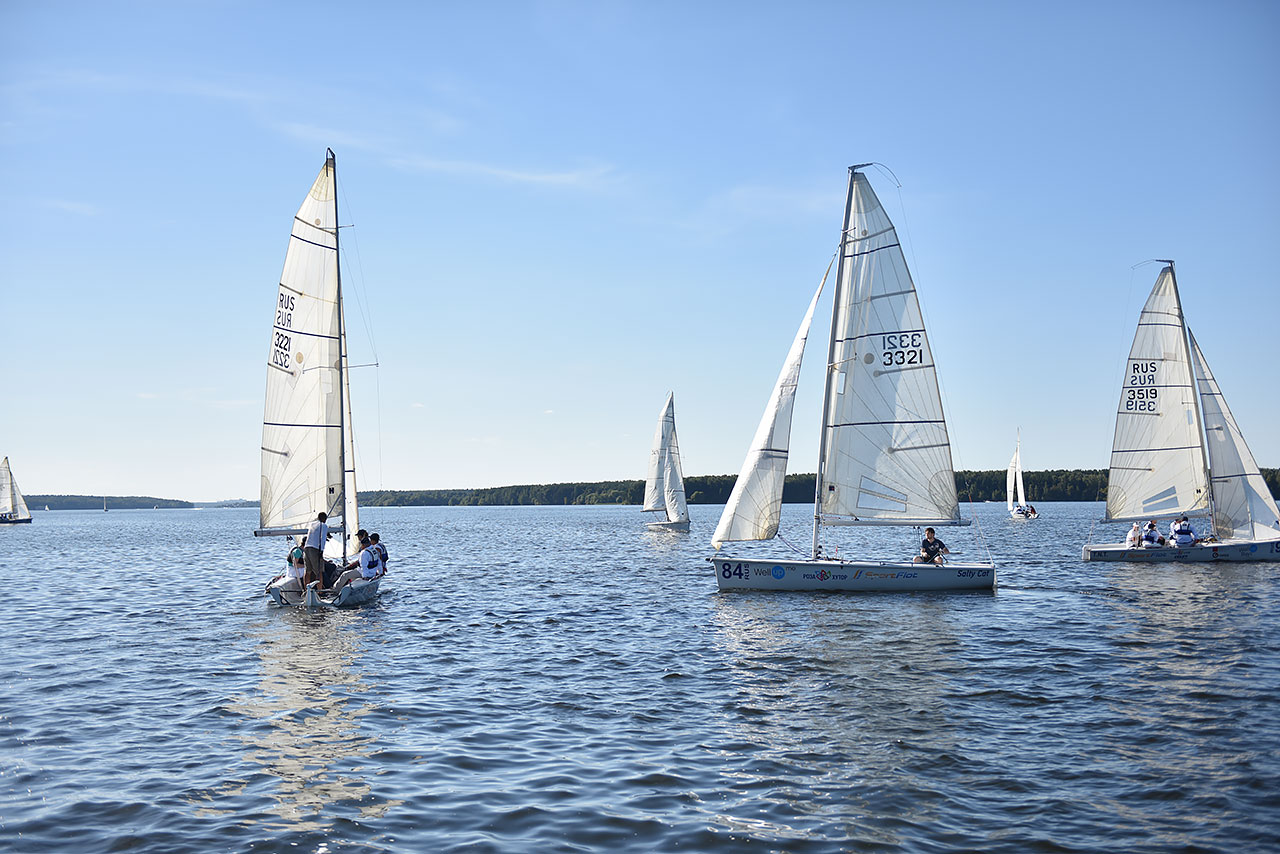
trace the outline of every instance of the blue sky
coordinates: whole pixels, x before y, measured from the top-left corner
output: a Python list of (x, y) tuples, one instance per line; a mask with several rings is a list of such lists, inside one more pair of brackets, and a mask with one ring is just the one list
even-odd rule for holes
[[(1144, 259), (1176, 258), (1186, 313), (1260, 465), (1280, 467), (1280, 401), (1274, 391), (1280, 106), (1280, 5), (1272, 3), (478, 3), (2, 2), (0, 9), (0, 287), (8, 356), (0, 444), (25, 492), (143, 494), (204, 500), (256, 496), (265, 364), (274, 301), (292, 216), (331, 146), (339, 157), (352, 359), (364, 367), (353, 378), (361, 488), (436, 488), (642, 477), (659, 408), (673, 389), (686, 474), (736, 473), (806, 303), (836, 246), (849, 163), (880, 160), (903, 182), (870, 174), (905, 243), (930, 329), (958, 468), (1003, 468), (1020, 426), (1026, 468), (1106, 467), (1120, 379), (1139, 309), (1159, 270)], [(791, 471), (814, 470), (826, 319), (817, 319), (797, 404)]]

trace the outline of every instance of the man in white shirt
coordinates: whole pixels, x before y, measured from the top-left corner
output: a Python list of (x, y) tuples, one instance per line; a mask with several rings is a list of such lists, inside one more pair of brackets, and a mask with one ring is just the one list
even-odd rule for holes
[(323, 550), (325, 543), (329, 537), (329, 530), (326, 524), (327, 513), (319, 512), (316, 520), (309, 524), (304, 547), (304, 557), (306, 573), (304, 584), (308, 584), (312, 581), (320, 581), (323, 585), (324, 569)]
[(335, 596), (349, 583), (359, 579), (369, 580), (379, 576), (383, 573), (380, 551), (372, 545), (369, 539), (365, 538), (360, 541), (361, 551), (358, 557), (359, 568), (352, 568), (342, 573), (337, 580), (333, 589)]

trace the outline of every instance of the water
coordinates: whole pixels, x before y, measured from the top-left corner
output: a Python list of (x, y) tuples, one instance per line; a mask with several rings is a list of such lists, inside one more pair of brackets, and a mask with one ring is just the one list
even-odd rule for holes
[[(1275, 850), (1280, 834), (1280, 564), (1151, 566), (1080, 563), (1079, 550), (1101, 505), (1044, 503), (1037, 522), (1009, 522), (1001, 504), (974, 507), (1001, 572), (997, 594), (860, 595), (719, 593), (704, 556), (719, 509), (695, 505), (692, 535), (646, 534), (637, 508), (368, 508), (361, 520), (391, 546), (391, 571), (378, 604), (354, 613), (270, 609), (260, 588), (284, 557), (280, 542), (252, 539), (256, 510), (37, 512), (35, 524), (0, 530), (7, 604), (0, 681), (0, 849), (25, 852), (398, 851), (1204, 851)], [(911, 532), (847, 531), (841, 553), (912, 554)], [(784, 535), (807, 545), (810, 507), (787, 506)], [(975, 529), (942, 535), (976, 559)]]

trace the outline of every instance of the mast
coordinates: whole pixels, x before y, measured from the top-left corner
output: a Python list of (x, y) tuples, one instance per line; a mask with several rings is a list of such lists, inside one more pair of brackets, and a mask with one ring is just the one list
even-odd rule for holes
[(1181, 303), (1173, 260), (1156, 259), (1169, 266), (1173, 286), (1174, 298), (1178, 309), (1179, 321), (1181, 326), (1179, 342), (1184, 349), (1191, 377), (1193, 411), (1196, 422), (1196, 432), (1199, 442), (1209, 515), (1209, 524), (1211, 532), (1216, 533), (1215, 518), (1215, 505), (1211, 471), (1207, 453), (1207, 440), (1200, 396), (1199, 382), (1195, 375), (1195, 365), (1190, 344), (1189, 333)]
[(812, 551), (814, 560), (819, 558), (821, 521), (821, 507), (824, 471), (826, 462), (827, 428), (831, 404), (831, 379), (834, 368), (839, 312), (845, 284), (843, 272), (846, 264), (846, 248), (850, 215), (853, 201), (854, 177), (858, 169), (871, 164), (864, 163), (849, 167), (849, 180), (845, 211), (841, 229), (837, 267), (837, 279), (834, 290), (829, 348), (826, 370), (824, 374), (824, 389), (818, 462), (815, 481), (814, 520)]
[(334, 214), (335, 262), (337, 302), (339, 351), (338, 368), (339, 424), (340, 435), (339, 444), (339, 466), (341, 474), (341, 484), (339, 498), (343, 512), (342, 558), (344, 566), (347, 561), (347, 547), (350, 523), (346, 511), (346, 461), (345, 457), (346, 409), (344, 373), (346, 360), (343, 303), (342, 296), (340, 254), (340, 225), (338, 213), (338, 185), (336, 173), (336, 157), (331, 148), (327, 148), (327, 161), (333, 177), (333, 196)]

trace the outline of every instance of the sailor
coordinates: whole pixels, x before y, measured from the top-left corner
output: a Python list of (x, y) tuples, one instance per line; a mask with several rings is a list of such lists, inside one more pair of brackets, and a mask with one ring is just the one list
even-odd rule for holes
[(304, 546), (304, 557), (306, 572), (305, 584), (314, 581), (320, 581), (323, 585), (324, 571), (323, 548), (329, 537), (329, 530), (326, 524), (327, 513), (319, 512), (315, 521), (309, 523)]
[(283, 579), (285, 580), (279, 585), (281, 590), (300, 592), (304, 589), (305, 565), (303, 548), (296, 545), (290, 551), (286, 559), (286, 568), (284, 572), (274, 578), (269, 582), (268, 587)]
[(925, 539), (922, 540), (920, 554), (915, 557), (913, 562), (917, 563), (928, 562), (943, 564), (943, 554), (950, 554), (949, 550), (941, 540), (935, 538), (934, 528), (928, 526), (925, 530)]
[(369, 538), (373, 546), (379, 553), (381, 561), (383, 574), (387, 571), (387, 565), (389, 561), (389, 556), (386, 546), (380, 542), (380, 535), (376, 532), (369, 535)]
[(384, 572), (381, 561), (381, 556), (378, 550), (374, 548), (371, 541), (367, 538), (360, 541), (361, 549), (358, 560), (359, 567), (349, 569), (340, 575), (332, 590), (336, 596), (349, 583), (358, 579), (370, 580), (376, 578)]
[(1139, 547), (1142, 541), (1143, 534), (1138, 522), (1134, 522), (1126, 538), (1125, 544), (1126, 548), (1135, 548)]
[(1142, 543), (1144, 548), (1155, 548), (1162, 544), (1163, 539), (1158, 535), (1157, 524), (1154, 520), (1150, 520), (1142, 535)]
[(1187, 516), (1183, 515), (1180, 519), (1173, 523), (1171, 527), (1174, 540), (1179, 547), (1185, 547), (1193, 545), (1197, 542), (1197, 537), (1193, 529), (1188, 520)]

